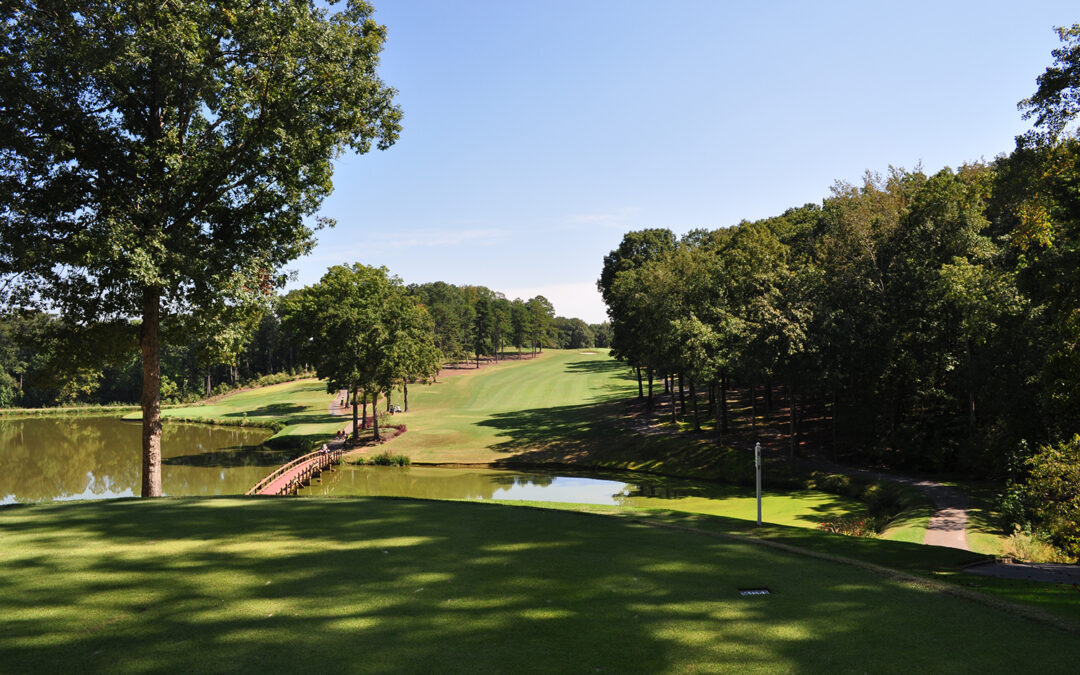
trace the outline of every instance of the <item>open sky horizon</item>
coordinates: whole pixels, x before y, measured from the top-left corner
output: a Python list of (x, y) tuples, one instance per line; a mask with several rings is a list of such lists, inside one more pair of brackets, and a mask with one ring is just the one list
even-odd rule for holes
[(836, 181), (858, 183), (866, 171), (921, 167), (928, 173), (1010, 152), (1015, 137), (1029, 128), (1015, 104), (1035, 91), (1036, 79), (1052, 62), (1051, 50), (1060, 44), (1052, 27), (1080, 22), (1077, 6), (1064, 2), (784, 2), (738, 3), (680, 0), (660, 4), (637, 1), (458, 2), (373, 0), (376, 20), (389, 31), (379, 75), (398, 92), (405, 119), (400, 140), (387, 151), (338, 159), (332, 193), (320, 213), (337, 220), (337, 228), (319, 231), (315, 251), (289, 266), (297, 274), (289, 289), (315, 283), (330, 265), (360, 263), (385, 267), (409, 284), (435, 281), (486, 286), (512, 299), (545, 295), (559, 314), (597, 324), (607, 318), (595, 285), (604, 259), (627, 231), (662, 226), (680, 234), (695, 228), (713, 229), (780, 214), (787, 208), (823, 201)]

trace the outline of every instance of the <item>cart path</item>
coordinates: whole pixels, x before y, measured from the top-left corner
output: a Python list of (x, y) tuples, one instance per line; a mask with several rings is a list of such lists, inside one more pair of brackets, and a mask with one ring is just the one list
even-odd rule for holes
[(850, 468), (819, 459), (801, 461), (810, 467), (869, 479), (900, 483), (920, 490), (931, 500), (934, 510), (928, 522), (923, 544), (970, 550), (967, 540), (966, 531), (968, 498), (960, 491), (952, 487), (931, 481), (919, 479), (883, 472)]

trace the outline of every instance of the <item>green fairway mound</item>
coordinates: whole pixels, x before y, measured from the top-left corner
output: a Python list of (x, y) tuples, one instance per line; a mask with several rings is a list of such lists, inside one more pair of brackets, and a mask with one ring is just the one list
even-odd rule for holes
[(1000, 672), (1029, 670), (1036, 655), (1040, 672), (1071, 672), (1080, 656), (1076, 635), (926, 585), (910, 584), (863, 568), (736, 541), (704, 532), (648, 526), (630, 519), (496, 505), (369, 498), (330, 500), (265, 500), (232, 498), (58, 504), (0, 508), (0, 616), (0, 663), (6, 672), (259, 672), (288, 670), (378, 672), (713, 672), (723, 669), (757, 672)]

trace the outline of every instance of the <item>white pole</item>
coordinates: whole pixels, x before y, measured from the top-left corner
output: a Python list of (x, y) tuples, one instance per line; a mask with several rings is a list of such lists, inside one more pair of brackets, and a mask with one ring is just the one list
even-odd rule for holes
[(756, 488), (757, 508), (757, 525), (761, 527), (762, 521), (762, 504), (761, 481), (762, 474), (761, 459), (761, 445), (758, 441), (755, 445)]

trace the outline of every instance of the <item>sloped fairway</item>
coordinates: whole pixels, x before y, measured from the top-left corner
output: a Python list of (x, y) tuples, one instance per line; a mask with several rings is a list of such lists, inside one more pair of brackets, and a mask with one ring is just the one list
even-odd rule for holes
[[(609, 672), (1003, 672), (1018, 671), (1071, 672), (1080, 656), (1077, 636), (961, 598), (884, 579), (862, 569), (694, 533), (645, 526), (618, 518), (506, 506), (390, 499), (246, 500), (233, 498), (41, 505), (0, 509), (0, 669), (9, 672)], [(738, 589), (764, 587), (772, 595), (741, 597)]]
[(579, 446), (613, 431), (614, 405), (629, 398), (637, 391), (626, 366), (610, 358), (604, 349), (597, 352), (547, 351), (534, 359), (507, 361), (475, 371), (464, 370), (443, 378), (435, 385), (410, 387), (410, 411), (404, 418), (410, 432), (393, 441), (393, 451), (411, 455), (417, 461), (484, 463), (505, 459), (525, 451), (541, 450), (553, 445)]
[[(327, 410), (334, 397), (327, 393), (324, 380), (305, 379), (262, 387), (226, 395), (211, 403), (162, 409), (162, 418), (195, 421), (237, 423), (241, 421), (260, 422), (278, 422), (286, 426), (267, 441), (271, 445), (277, 444), (305, 447), (332, 436), (349, 422), (343, 417), (331, 415)], [(124, 419), (141, 419), (141, 411), (125, 415)]]

